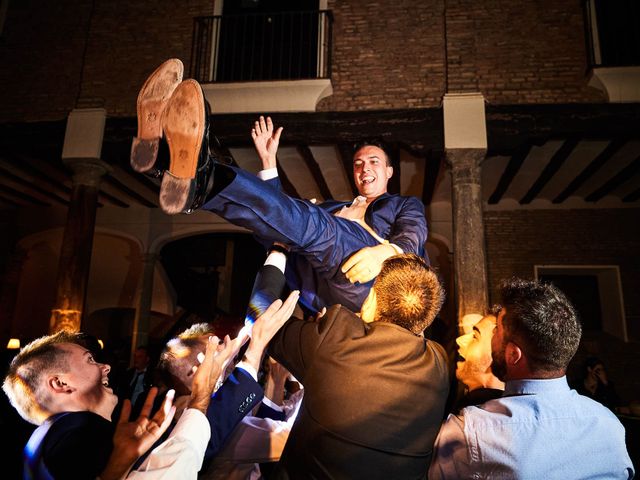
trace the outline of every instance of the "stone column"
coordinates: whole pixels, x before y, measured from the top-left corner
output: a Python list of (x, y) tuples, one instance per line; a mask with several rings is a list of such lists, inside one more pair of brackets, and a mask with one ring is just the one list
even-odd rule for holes
[(458, 321), (461, 332), (467, 330), (466, 325), (476, 321), (488, 306), (488, 293), (481, 185), (481, 162), (485, 158), (487, 146), (483, 95), (478, 93), (446, 94), (443, 101), (445, 133), (445, 148), (446, 162), (451, 172), (452, 186), (452, 196), (455, 296), (458, 308)]
[(110, 168), (106, 163), (98, 159), (68, 159), (63, 162), (73, 171), (73, 184), (71, 197), (61, 249), (58, 271), (56, 294), (56, 299), (50, 320), (50, 334), (63, 329), (74, 331), (80, 331), (81, 319), (84, 308), (92, 250), (99, 185), (102, 176), (108, 172)]
[(488, 306), (488, 297), (484, 232), (480, 176), (480, 163), (485, 157), (485, 151), (480, 149), (454, 149), (446, 151), (446, 161), (451, 171), (452, 189), (454, 264), (454, 273), (459, 323), (462, 327), (466, 322), (465, 317), (475, 314), (482, 314)]
[(143, 269), (138, 288), (137, 302), (134, 320), (132, 338), (132, 356), (136, 347), (148, 344), (149, 340), (150, 318), (150, 314), (152, 306), (153, 286), (153, 282), (156, 263), (159, 258), (158, 254), (150, 253), (144, 253), (141, 258)]
[(68, 118), (62, 155), (63, 163), (72, 170), (72, 190), (60, 255), (56, 291), (56, 298), (50, 319), (50, 334), (64, 329), (75, 331), (80, 330), (85, 301), (91, 257), (99, 186), (102, 177), (111, 170), (110, 166), (100, 159), (106, 116), (105, 109), (72, 110)]

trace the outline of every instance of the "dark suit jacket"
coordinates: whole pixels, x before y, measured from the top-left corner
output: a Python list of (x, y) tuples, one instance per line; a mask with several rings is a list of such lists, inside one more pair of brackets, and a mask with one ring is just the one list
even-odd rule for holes
[(416, 336), (397, 325), (377, 322), (367, 325), (346, 308), (336, 305), (318, 322), (290, 319), (271, 341), (269, 353), (280, 362), (304, 385), (305, 393), (303, 403), (275, 474), (275, 478), (343, 478), (347, 479), (402, 478), (425, 478), (430, 460), (434, 442), (444, 416), (444, 409), (449, 387), (447, 359), (444, 349), (438, 343)]
[(262, 387), (247, 372), (240, 368), (236, 368), (212, 398), (206, 414), (211, 426), (211, 437), (207, 446), (204, 459), (203, 470), (220, 450), (232, 432), (238, 424), (262, 399), (264, 395)]
[(102, 471), (107, 463), (113, 447), (112, 440), (114, 426), (111, 422), (92, 412), (83, 411), (81, 412), (68, 412), (52, 416), (34, 431), (24, 450), (24, 466), (25, 478), (31, 478), (35, 480), (55, 479), (82, 480), (95, 479)]

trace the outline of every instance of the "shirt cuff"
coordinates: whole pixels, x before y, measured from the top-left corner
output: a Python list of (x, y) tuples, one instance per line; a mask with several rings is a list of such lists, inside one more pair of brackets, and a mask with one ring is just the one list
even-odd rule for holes
[(271, 251), (267, 257), (265, 261), (264, 265), (271, 265), (279, 269), (283, 274), (285, 271), (287, 258), (285, 254), (281, 252), (277, 251)]
[(262, 400), (263, 403), (268, 407), (274, 410), (281, 412), (285, 411), (284, 410), (282, 406), (276, 404), (267, 397), (265, 395)]
[(238, 368), (242, 369), (247, 373), (257, 382), (258, 378), (257, 376), (257, 372), (254, 367), (249, 364), (249, 363), (244, 361), (240, 361), (236, 366), (236, 368)]
[(257, 177), (264, 181), (269, 180), (273, 178), (276, 178), (278, 175), (277, 167), (273, 167), (268, 169), (262, 170), (257, 173)]

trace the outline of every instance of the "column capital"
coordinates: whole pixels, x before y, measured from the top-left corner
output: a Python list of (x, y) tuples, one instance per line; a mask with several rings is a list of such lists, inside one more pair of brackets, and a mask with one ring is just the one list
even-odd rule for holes
[(63, 158), (62, 160), (65, 166), (73, 171), (72, 179), (74, 185), (83, 185), (87, 186), (98, 187), (103, 176), (112, 172), (112, 168), (109, 164), (98, 158)]
[(445, 149), (445, 160), (447, 167), (451, 169), (454, 172), (462, 169), (479, 167), (483, 160), (485, 159), (487, 150), (482, 148), (457, 148), (453, 149)]

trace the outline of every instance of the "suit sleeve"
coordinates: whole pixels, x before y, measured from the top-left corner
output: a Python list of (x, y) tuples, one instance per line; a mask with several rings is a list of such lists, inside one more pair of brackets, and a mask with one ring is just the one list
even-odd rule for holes
[(277, 176), (263, 181), (277, 190), (282, 190), (282, 187), (281, 182), (279, 176)]
[(247, 318), (253, 321), (266, 310), (272, 302), (281, 297), (284, 290), (286, 281), (283, 273), (276, 267), (272, 265), (263, 265), (258, 272), (255, 279), (247, 311)]
[(324, 316), (317, 321), (313, 321), (290, 318), (269, 343), (268, 354), (280, 363), (297, 379), (304, 385), (307, 371), (314, 359), (317, 350), (324, 340), (331, 327), (335, 322), (336, 317), (342, 307), (338, 305), (330, 308)]
[(402, 205), (391, 228), (389, 242), (398, 246), (406, 253), (414, 253), (421, 256), (425, 256), (424, 245), (427, 239), (427, 223), (424, 212), (424, 205), (415, 197), (407, 197), (405, 202)]
[(263, 391), (260, 385), (244, 370), (236, 368), (212, 398), (206, 415), (211, 427), (211, 437), (207, 446), (204, 462), (205, 468), (222, 447), (233, 430), (247, 413), (263, 399)]

